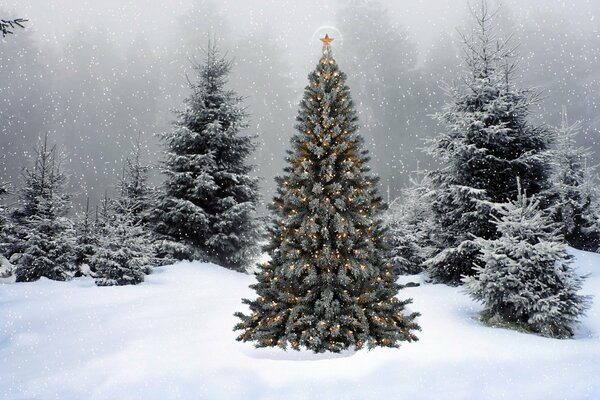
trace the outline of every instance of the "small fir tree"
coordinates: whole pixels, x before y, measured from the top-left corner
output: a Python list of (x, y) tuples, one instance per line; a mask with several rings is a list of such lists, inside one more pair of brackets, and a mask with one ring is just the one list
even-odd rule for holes
[(9, 232), (8, 221), (8, 210), (6, 205), (4, 202), (5, 197), (8, 195), (8, 185), (0, 181), (0, 261), (5, 253), (9, 245), (8, 241), (9, 237), (8, 230)]
[(589, 298), (578, 294), (581, 287), (583, 278), (575, 274), (571, 267), (572, 258), (567, 252), (558, 228), (539, 207), (539, 202), (534, 198), (528, 199), (518, 183), (518, 198), (511, 202), (494, 206), (498, 211), (499, 217), (494, 220), (500, 236), (494, 240), (476, 239), (481, 250), (475, 276), (465, 278), (466, 287), (472, 297), (484, 304), (483, 318), (491, 323), (508, 323), (550, 337), (562, 338), (571, 336), (578, 319), (589, 306)]
[(146, 222), (151, 208), (153, 188), (149, 184), (148, 179), (149, 177), (150, 165), (144, 162), (147, 144), (143, 142), (141, 136), (142, 134), (140, 130), (129, 154), (125, 160), (125, 164), (123, 168), (123, 173), (118, 185), (120, 197), (129, 199), (135, 207), (131, 211), (136, 222), (141, 224)]
[(2, 244), (4, 241), (2, 240), (7, 219), (7, 208), (3, 202), (3, 198), (4, 199), (8, 193), (8, 189), (7, 185), (0, 181), (0, 249), (2, 248)]
[(13, 236), (11, 249), (9, 250), (11, 263), (16, 264), (15, 273), (17, 282), (34, 281), (44, 277), (55, 280), (66, 280), (72, 277), (74, 270), (75, 243), (73, 225), (67, 214), (71, 206), (70, 197), (64, 190), (67, 178), (61, 169), (61, 156), (55, 146), (49, 147), (46, 136), (41, 144), (36, 148), (34, 166), (24, 171), (24, 184), (21, 190), (17, 209), (12, 213), (13, 227)]
[(395, 274), (417, 274), (423, 272), (424, 268), (423, 263), (432, 255), (434, 248), (429, 236), (434, 228), (430, 210), (430, 183), (427, 175), (422, 175), (417, 171), (417, 176), (410, 179), (410, 186), (404, 189), (399, 197), (392, 202), (387, 212), (386, 221), (390, 234), (390, 261), (394, 267)]
[(514, 82), (515, 65), (511, 62), (514, 47), (498, 38), (494, 30), (494, 13), (490, 12), (484, 0), (480, 13), (476, 14), (477, 27), (472, 37), (464, 37), (466, 71), (462, 80), (464, 84), (449, 89), (450, 101), (437, 119), (448, 129), (429, 141), (427, 151), (443, 166), (430, 174), (433, 184), (432, 213), (437, 226), (432, 235), (438, 251), (424, 263), (433, 281), (459, 285), (462, 276), (474, 274), (473, 265), (479, 254), (478, 244), (473, 238), (493, 239), (497, 235), (492, 216), (495, 208), (489, 205), (516, 199), (514, 183), (517, 176), (521, 177), (524, 188), (531, 194), (536, 194), (548, 188), (548, 171), (547, 151), (552, 137), (551, 132), (543, 126), (533, 126), (528, 120), (531, 108), (537, 100), (537, 93), (515, 87)]
[(86, 199), (86, 206), (85, 211), (77, 216), (75, 227), (77, 236), (76, 243), (76, 263), (80, 268), (81, 273), (86, 274), (82, 269), (83, 265), (89, 265), (89, 260), (93, 253), (96, 243), (97, 245), (96, 238), (97, 239), (95, 223), (90, 214), (90, 200), (88, 196)]
[(102, 222), (98, 224), (98, 229), (93, 252), (88, 261), (97, 285), (101, 286), (137, 284), (143, 282), (145, 274), (149, 273), (153, 251), (148, 233), (137, 220), (136, 215), (140, 205), (128, 198), (121, 198), (117, 200), (106, 199)]
[(550, 212), (554, 221), (559, 224), (563, 236), (568, 244), (581, 250), (596, 251), (600, 244), (600, 216), (598, 204), (600, 199), (598, 195), (596, 170), (587, 163), (593, 158), (592, 150), (576, 146), (576, 137), (581, 131), (581, 123), (569, 124), (564, 110), (562, 125), (557, 131), (556, 147), (553, 151), (552, 164), (553, 172), (551, 177), (552, 183), (548, 196), (551, 200)]
[(400, 287), (395, 281), (391, 264), (386, 262), (386, 234), (381, 217), (385, 206), (377, 192), (376, 179), (368, 175), (367, 151), (363, 149), (363, 139), (358, 133), (357, 119), (349, 89), (345, 84), (346, 75), (340, 71), (332, 55), (330, 43), (332, 39), (326, 35), (323, 40), (323, 54), (315, 71), (309, 75), (310, 84), (306, 87), (296, 125), (297, 132), (292, 138), (293, 150), (288, 152), (288, 166), (283, 177), (277, 178), (278, 190), (271, 208), (275, 215), (267, 248), (271, 260), (259, 267), (256, 284), (251, 286), (259, 296), (256, 300), (244, 300), (252, 314), (236, 313), (241, 320), (234, 329), (242, 331), (237, 340), (254, 342), (257, 347), (276, 346), (298, 350), (303, 347), (316, 352), (337, 352), (349, 348), (398, 347), (401, 341), (417, 340), (414, 331), (419, 328), (415, 321), (416, 313), (406, 314), (405, 307), (411, 300), (398, 300), (396, 296)]
[(195, 66), (199, 76), (199, 82), (191, 84), (192, 94), (186, 101), (186, 109), (180, 113), (173, 130), (162, 136), (167, 151), (164, 172), (167, 178), (164, 187), (164, 193), (154, 212), (155, 228), (159, 238), (164, 240), (163, 253), (181, 259), (205, 259), (232, 269), (243, 270), (258, 253), (259, 225), (254, 215), (259, 197), (257, 179), (249, 175), (251, 168), (247, 163), (247, 158), (255, 150), (254, 137), (242, 135), (241, 131), (247, 127), (247, 116), (240, 97), (226, 88), (231, 63), (219, 53), (215, 45), (209, 43), (204, 64)]

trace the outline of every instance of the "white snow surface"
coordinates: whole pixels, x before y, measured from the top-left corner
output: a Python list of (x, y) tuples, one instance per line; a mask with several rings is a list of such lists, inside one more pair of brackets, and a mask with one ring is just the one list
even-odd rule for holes
[[(0, 399), (161, 399), (470, 399), (600, 399), (600, 301), (598, 295), (572, 340), (549, 339), (530, 334), (482, 325), (476, 316), (482, 307), (474, 302), (459, 288), (427, 284), (402, 290), (399, 296), (415, 298), (411, 309), (421, 312), (419, 342), (402, 344), (401, 348), (327, 354), (254, 348), (251, 344), (237, 342), (232, 328), (236, 321), (233, 312), (244, 310), (240, 298), (255, 296), (248, 286), (255, 278), (209, 264), (182, 263), (158, 269), (138, 286), (114, 287), (96, 287), (90, 278), (81, 278), (68, 282), (56, 282), (44, 279), (34, 283), (0, 283)], [(590, 274), (583, 289), (584, 294), (600, 294), (600, 255), (572, 250), (579, 273)], [(403, 277), (403, 281), (422, 281), (421, 276)]]

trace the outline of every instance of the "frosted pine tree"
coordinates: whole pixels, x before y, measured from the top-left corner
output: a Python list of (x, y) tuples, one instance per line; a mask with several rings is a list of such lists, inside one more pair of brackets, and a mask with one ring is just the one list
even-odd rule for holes
[(5, 233), (4, 231), (7, 220), (7, 207), (3, 202), (8, 193), (8, 187), (9, 186), (0, 181), (0, 255), (1, 253), (4, 242), (3, 238)]
[(89, 258), (89, 264), (97, 285), (102, 286), (137, 284), (143, 282), (145, 275), (150, 272), (150, 265), (152, 261), (153, 249), (150, 243), (150, 238), (148, 233), (137, 219), (138, 203), (128, 198), (121, 198), (117, 200), (107, 200), (106, 208), (102, 222), (98, 225), (93, 253)]
[(552, 152), (552, 185), (548, 192), (552, 203), (549, 209), (553, 218), (561, 228), (561, 232), (568, 244), (579, 249), (591, 251), (596, 251), (600, 244), (600, 223), (598, 183), (595, 169), (587, 163), (594, 158), (590, 149), (577, 146), (576, 137), (581, 131), (581, 123), (569, 124), (566, 114), (563, 110), (563, 120), (561, 126), (557, 131), (556, 147)]
[(483, 1), (481, 10), (476, 16), (477, 27), (472, 37), (464, 37), (466, 71), (461, 78), (464, 84), (448, 89), (450, 100), (437, 118), (446, 130), (430, 141), (427, 150), (443, 167), (431, 173), (434, 191), (432, 211), (437, 226), (433, 236), (437, 249), (436, 254), (425, 262), (429, 274), (434, 281), (459, 285), (462, 275), (473, 275), (473, 262), (478, 258), (479, 248), (473, 237), (491, 239), (496, 236), (496, 229), (492, 222), (493, 209), (488, 205), (516, 199), (517, 194), (513, 184), (517, 176), (521, 177), (523, 185), (528, 193), (535, 194), (546, 189), (548, 184), (548, 171), (547, 150), (551, 141), (551, 132), (543, 126), (533, 126), (528, 120), (531, 108), (537, 100), (537, 95), (530, 90), (516, 88), (514, 80), (513, 48), (510, 43), (499, 39), (493, 29), (494, 16)]
[(172, 130), (162, 136), (166, 149), (164, 196), (158, 203), (154, 215), (156, 230), (160, 238), (164, 239), (163, 252), (170, 256), (181, 259), (205, 259), (232, 269), (243, 270), (258, 253), (257, 243), (260, 235), (259, 224), (254, 215), (259, 197), (256, 178), (250, 176), (251, 166), (247, 164), (247, 159), (255, 149), (254, 137), (240, 134), (247, 127), (246, 116), (241, 97), (226, 88), (231, 63), (219, 53), (214, 44), (209, 44), (204, 63), (196, 66), (199, 81), (191, 85), (192, 93)]
[(78, 213), (75, 224), (76, 236), (76, 247), (75, 254), (76, 263), (80, 268), (80, 272), (86, 274), (85, 268), (81, 268), (85, 265), (89, 265), (89, 260), (92, 255), (97, 242), (97, 236), (96, 227), (91, 215), (90, 214), (90, 202), (89, 196), (86, 200), (86, 207), (84, 213)]
[(571, 336), (578, 319), (589, 306), (589, 298), (578, 294), (582, 284), (582, 277), (576, 275), (571, 268), (571, 257), (567, 252), (558, 228), (539, 207), (539, 201), (526, 196), (519, 184), (517, 199), (508, 203), (493, 206), (498, 210), (499, 217), (494, 222), (499, 234), (499, 238), (490, 240), (478, 239), (477, 242), (481, 250), (475, 276), (465, 278), (465, 286), (473, 298), (483, 303), (484, 307), (483, 318), (490, 323), (506, 323), (530, 330), (545, 336), (562, 338)]
[(9, 239), (8, 208), (5, 203), (5, 199), (8, 194), (8, 185), (0, 181), (0, 277), (4, 277), (4, 274), (11, 274), (6, 271), (2, 271), (2, 267), (3, 263), (4, 255), (9, 247)]
[(150, 167), (144, 160), (147, 144), (142, 141), (141, 132), (138, 132), (136, 139), (132, 146), (130, 153), (126, 158), (123, 168), (123, 173), (118, 185), (121, 198), (126, 198), (132, 202), (133, 208), (131, 211), (136, 223), (146, 222), (151, 208), (153, 189), (148, 182)]
[(24, 180), (17, 207), (12, 216), (14, 234), (9, 252), (11, 263), (15, 264), (15, 274), (18, 282), (33, 281), (43, 277), (55, 280), (66, 280), (72, 277), (75, 270), (74, 250), (75, 244), (73, 225), (67, 214), (71, 206), (69, 194), (65, 193), (66, 176), (61, 169), (61, 156), (55, 146), (49, 147), (46, 136), (41, 144), (36, 148), (34, 165), (24, 170)]
[(423, 262), (431, 256), (434, 249), (429, 237), (430, 233), (434, 228), (430, 210), (431, 195), (430, 188), (430, 183), (427, 175), (421, 175), (417, 171), (417, 175), (410, 180), (410, 186), (402, 190), (401, 195), (391, 203), (386, 215), (386, 221), (390, 234), (390, 261), (393, 265), (396, 273), (403, 274), (417, 274), (424, 270)]
[(368, 175), (367, 151), (363, 149), (363, 139), (358, 133), (357, 119), (344, 72), (340, 71), (332, 55), (331, 40), (327, 35), (323, 40), (323, 54), (315, 71), (310, 74), (298, 115), (296, 129), (284, 176), (277, 178), (278, 190), (271, 207), (275, 216), (267, 248), (271, 260), (260, 267), (256, 276), (258, 282), (252, 286), (259, 298), (243, 301), (250, 307), (250, 314), (236, 313), (241, 320), (234, 328), (242, 332), (237, 340), (254, 342), (257, 347), (275, 346), (297, 350), (304, 348), (317, 352), (337, 352), (349, 348), (398, 347), (401, 341), (417, 340), (414, 331), (419, 328), (415, 321), (416, 313), (406, 313), (405, 307), (411, 300), (399, 300), (396, 296), (400, 287), (395, 281), (391, 264), (386, 262), (387, 236), (381, 217), (385, 206), (377, 192), (376, 179)]

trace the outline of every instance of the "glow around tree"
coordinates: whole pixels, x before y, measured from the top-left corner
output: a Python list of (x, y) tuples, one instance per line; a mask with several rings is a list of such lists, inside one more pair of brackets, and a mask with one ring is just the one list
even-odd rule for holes
[(267, 248), (271, 261), (262, 265), (257, 275), (257, 283), (251, 286), (259, 294), (256, 300), (244, 300), (252, 314), (236, 313), (241, 320), (234, 329), (242, 331), (238, 340), (255, 342), (257, 347), (306, 348), (316, 352), (337, 352), (350, 347), (399, 347), (399, 342), (417, 340), (413, 330), (420, 329), (414, 320), (418, 313), (404, 314), (404, 308), (411, 300), (400, 301), (396, 296), (400, 288), (385, 257), (387, 235), (380, 217), (385, 205), (376, 190), (376, 178), (369, 176), (367, 151), (363, 149), (363, 139), (358, 133), (357, 119), (344, 72), (340, 71), (332, 55), (331, 44), (332, 40), (327, 34), (323, 40), (323, 54), (314, 72), (310, 74), (298, 115), (296, 129), (284, 176), (277, 178), (278, 190), (271, 207), (275, 216)]

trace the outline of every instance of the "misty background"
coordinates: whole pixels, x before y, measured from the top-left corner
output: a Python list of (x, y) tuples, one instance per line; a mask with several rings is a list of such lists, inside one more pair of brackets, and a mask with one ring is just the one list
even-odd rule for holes
[[(411, 170), (429, 168), (430, 160), (419, 150), (425, 138), (435, 135), (439, 128), (431, 115), (440, 110), (446, 98), (440, 86), (460, 78), (462, 51), (458, 31), (468, 33), (472, 23), (467, 0), (355, 1), (329, 0), (316, 1), (266, 0), (185, 0), (162, 2), (135, 0), (4, 0), (0, 5), (0, 16), (28, 18), (26, 27), (0, 42), (0, 179), (18, 188), (21, 169), (28, 165), (34, 145), (45, 133), (68, 154), (65, 163), (78, 210), (89, 195), (92, 204), (97, 203), (107, 189), (112, 194), (124, 161), (139, 131), (148, 143), (148, 162), (156, 165), (161, 159), (161, 147), (156, 134), (168, 130), (189, 91), (187, 79), (195, 80), (191, 60), (200, 60), (209, 35), (214, 35), (222, 50), (235, 60), (229, 86), (245, 97), (250, 117), (249, 134), (257, 134), (260, 148), (255, 155), (256, 174), (264, 178), (261, 187), (267, 203), (275, 187), (273, 177), (281, 172), (303, 89), (322, 52), (319, 38), (327, 32), (334, 38), (333, 51), (342, 71), (346, 72), (368, 149), (372, 155), (371, 168), (381, 179), (381, 190), (394, 198), (406, 183)], [(531, 115), (536, 123), (560, 125), (562, 106), (566, 107), (570, 121), (580, 120), (585, 128), (579, 144), (595, 148), (599, 139), (600, 53), (600, 2), (593, 0), (503, 0), (498, 21), (501, 32), (512, 33), (519, 44), (519, 85), (540, 89), (544, 98)], [(154, 183), (162, 181), (157, 167), (152, 173)]]

